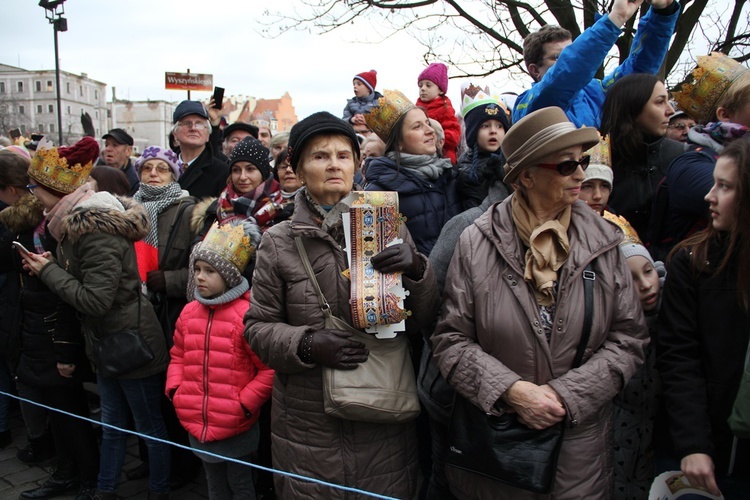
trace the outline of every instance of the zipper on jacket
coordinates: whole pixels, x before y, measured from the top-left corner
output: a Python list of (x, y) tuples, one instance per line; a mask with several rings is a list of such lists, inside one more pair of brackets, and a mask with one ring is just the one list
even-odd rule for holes
[(208, 364), (209, 348), (210, 334), (212, 325), (212, 321), (214, 313), (214, 309), (212, 307), (209, 312), (209, 316), (204, 337), (204, 347), (203, 370), (203, 388), (204, 392), (203, 397), (202, 409), (203, 429), (201, 433), (200, 441), (205, 443), (208, 427), (208, 415), (207, 411), (208, 401)]

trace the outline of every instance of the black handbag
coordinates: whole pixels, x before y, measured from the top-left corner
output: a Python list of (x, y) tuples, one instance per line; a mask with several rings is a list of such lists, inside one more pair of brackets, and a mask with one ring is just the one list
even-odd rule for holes
[[(456, 395), (448, 436), (448, 452), (445, 465), (481, 475), (514, 487), (538, 493), (548, 493), (554, 484), (558, 458), (564, 435), (564, 427), (562, 422), (541, 430), (534, 430), (518, 422), (516, 414), (508, 413), (498, 416), (488, 414), (461, 396)], [(583, 330), (572, 368), (580, 366), (590, 336), (593, 316), (593, 288), (595, 274), (590, 263), (583, 273), (584, 284), (585, 310)]]
[[(97, 371), (101, 376), (109, 378), (117, 378), (145, 365), (154, 359), (154, 354), (149, 345), (137, 330), (122, 329), (98, 338), (92, 338), (93, 345), (92, 350)], [(140, 328), (141, 293), (137, 289), (138, 311), (138, 324)]]

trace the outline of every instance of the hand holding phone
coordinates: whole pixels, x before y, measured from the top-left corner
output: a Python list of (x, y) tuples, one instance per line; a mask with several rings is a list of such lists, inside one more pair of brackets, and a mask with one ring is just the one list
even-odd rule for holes
[(224, 88), (220, 87), (214, 87), (213, 100), (214, 101), (213, 108), (218, 109), (222, 109), (223, 104)]
[(31, 253), (24, 245), (17, 241), (13, 241), (12, 244), (17, 251), (23, 256), (27, 256)]

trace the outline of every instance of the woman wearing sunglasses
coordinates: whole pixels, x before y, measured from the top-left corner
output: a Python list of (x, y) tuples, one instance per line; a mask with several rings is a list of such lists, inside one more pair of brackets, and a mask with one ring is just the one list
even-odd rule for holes
[[(447, 275), (441, 316), (432, 339), (435, 358), (442, 374), (460, 396), (487, 414), (516, 413), (518, 422), (532, 429), (544, 429), (563, 421), (564, 435), (551, 492), (553, 498), (608, 498), (612, 490), (611, 447), (611, 401), (643, 361), (643, 350), (648, 333), (629, 270), (618, 247), (623, 233), (578, 199), (589, 159), (582, 153), (600, 141), (594, 128), (577, 129), (560, 108), (552, 107), (534, 111), (512, 126), (503, 140), (503, 149), (507, 157), (505, 183), (514, 185), (514, 195), (494, 205), (462, 233)], [(448, 465), (446, 473), (452, 494), (460, 498), (536, 498), (533, 493)], [(593, 286), (590, 335), (579, 367), (572, 366), (585, 329), (584, 275)]]

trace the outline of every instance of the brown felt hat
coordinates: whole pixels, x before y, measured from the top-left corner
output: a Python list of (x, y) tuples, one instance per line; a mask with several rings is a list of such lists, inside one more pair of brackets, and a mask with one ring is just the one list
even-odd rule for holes
[(577, 128), (567, 117), (562, 109), (558, 107), (548, 107), (530, 113), (511, 126), (503, 140), (502, 150), (507, 160), (504, 181), (507, 185), (515, 182), (522, 171), (535, 165), (549, 155), (575, 145), (582, 145), (584, 152), (599, 143), (599, 134), (595, 127), (585, 127)]

